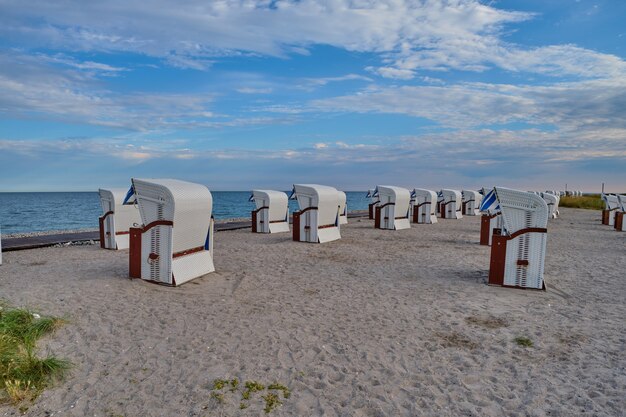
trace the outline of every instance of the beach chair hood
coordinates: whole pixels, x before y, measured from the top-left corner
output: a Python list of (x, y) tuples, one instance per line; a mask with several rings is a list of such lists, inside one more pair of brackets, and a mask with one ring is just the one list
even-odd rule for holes
[(253, 232), (264, 233), (289, 232), (288, 215), (288, 202), (289, 198), (286, 193), (280, 191), (270, 190), (253, 190), (249, 200), (255, 202), (257, 208), (252, 212)]
[(127, 196), (127, 191), (122, 188), (113, 188), (109, 189), (99, 189), (100, 202), (104, 214), (99, 218), (100, 240), (100, 247), (107, 249), (127, 249), (129, 246), (129, 229), (141, 223), (140, 214), (136, 206), (132, 204), (128, 205), (123, 204)]
[(142, 251), (142, 261), (141, 278), (172, 285), (178, 285), (205, 274), (214, 271), (212, 236), (213, 227), (212, 210), (212, 195), (205, 185), (172, 179), (133, 179), (132, 181), (143, 224)]

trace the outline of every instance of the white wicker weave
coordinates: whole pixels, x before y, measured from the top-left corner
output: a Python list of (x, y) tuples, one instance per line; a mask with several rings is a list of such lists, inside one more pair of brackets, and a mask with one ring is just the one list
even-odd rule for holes
[(463, 204), (465, 208), (464, 215), (475, 216), (479, 215), (479, 209), (482, 198), (482, 195), (478, 191), (472, 190), (462, 190), (462, 194)]
[(545, 192), (546, 193), (541, 193), (541, 197), (545, 200), (547, 205), (549, 209), (549, 218), (552, 219), (556, 219), (558, 216), (558, 205), (559, 199), (556, 195), (551, 193)]
[(99, 194), (103, 215), (101, 222), (102, 229), (100, 234), (102, 239), (101, 246), (106, 249), (128, 249), (129, 245), (129, 229), (141, 223), (140, 213), (134, 204), (124, 205), (124, 199), (127, 194), (127, 189), (99, 189)]
[(289, 232), (288, 209), (288, 197), (286, 193), (280, 191), (268, 190), (253, 190), (250, 200), (255, 202), (257, 210), (253, 216), (253, 221), (255, 221), (255, 229), (257, 233), (272, 233)]
[(299, 215), (299, 226), (294, 222), (294, 236), (300, 241), (315, 243), (323, 243), (333, 241), (341, 238), (339, 221), (340, 197), (338, 190), (332, 187), (315, 184), (294, 184), (293, 189), (293, 195), (297, 199), (300, 211), (293, 216)]
[(605, 209), (603, 215), (607, 216), (605, 224), (610, 226), (614, 226), (615, 215), (614, 217), (615, 212), (619, 207), (619, 202), (617, 196), (614, 194), (602, 194), (601, 197), (605, 204)]
[(411, 215), (414, 223), (425, 224), (430, 224), (437, 223), (436, 209), (437, 195), (435, 191), (425, 189), (415, 188), (411, 194), (412, 201), (411, 208), (412, 213)]
[(462, 212), (462, 198), (461, 191), (448, 189), (442, 189), (441, 194), (443, 198), (443, 212), (444, 214), (440, 217), (447, 219), (459, 219), (463, 217)]
[(213, 256), (213, 237), (212, 196), (209, 190), (203, 185), (171, 179), (132, 179), (144, 228), (154, 222), (163, 221), (174, 223), (170, 225), (157, 225), (144, 232), (141, 239), (141, 278), (170, 285), (179, 285), (193, 279), (214, 271)]
[[(508, 237), (506, 244), (506, 256), (504, 272), (504, 286), (511, 286), (540, 289), (544, 286), (543, 279), (545, 252), (546, 247), (547, 233), (531, 231), (546, 228), (549, 215), (548, 207), (544, 199), (532, 193), (499, 187), (495, 187), (495, 192), (500, 206), (502, 221), (502, 234)], [(527, 232), (523, 229), (532, 229)]]
[(378, 208), (380, 215), (380, 220), (374, 221), (380, 229), (399, 230), (410, 228), (410, 209), (411, 193), (408, 189), (392, 186), (384, 186), (380, 185), (375, 188), (380, 201)]

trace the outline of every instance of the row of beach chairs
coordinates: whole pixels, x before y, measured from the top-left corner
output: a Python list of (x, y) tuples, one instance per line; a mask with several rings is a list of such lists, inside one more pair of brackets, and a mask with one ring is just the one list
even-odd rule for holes
[[(101, 246), (108, 249), (129, 248), (129, 277), (175, 286), (214, 271), (213, 256), (213, 240), (212, 195), (205, 186), (171, 179), (151, 180), (133, 179), (130, 190), (99, 190), (104, 214), (100, 219)], [(491, 248), (489, 283), (496, 285), (543, 289), (543, 267), (549, 212), (547, 202), (538, 194), (497, 187), (488, 191), (479, 192), (444, 190), (438, 193), (421, 189), (410, 190), (392, 186), (377, 186), (369, 195), (376, 200), (373, 212), (375, 228), (401, 230), (410, 227), (411, 217), (419, 223), (437, 223), (436, 206), (442, 218), (462, 218), (462, 212), (472, 215), (482, 212), (484, 218), (494, 215), (497, 220), (488, 231)], [(299, 210), (293, 213), (292, 232), (295, 241), (322, 243), (340, 239), (340, 226), (347, 222), (346, 198), (344, 193), (332, 187), (314, 184), (295, 184), (290, 197), (283, 192), (270, 190), (254, 190), (250, 198), (257, 206), (252, 212), (253, 232), (262, 233), (289, 232), (288, 198), (298, 200)]]

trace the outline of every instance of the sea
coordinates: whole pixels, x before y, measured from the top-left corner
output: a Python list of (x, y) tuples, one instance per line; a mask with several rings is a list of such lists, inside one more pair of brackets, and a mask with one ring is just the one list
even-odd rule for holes
[[(11, 192), (9, 193), (0, 193), (0, 232), (4, 234), (55, 231), (59, 230), (98, 229), (98, 217), (102, 215), (98, 192)], [(250, 217), (250, 212), (255, 208), (255, 204), (248, 201), (251, 193), (247, 191), (212, 191), (213, 201), (213, 214), (215, 219), (246, 218)], [(366, 197), (367, 191), (346, 192), (348, 210), (367, 210), (369, 201)], [(290, 213), (298, 209), (296, 200), (290, 200), (289, 205)]]

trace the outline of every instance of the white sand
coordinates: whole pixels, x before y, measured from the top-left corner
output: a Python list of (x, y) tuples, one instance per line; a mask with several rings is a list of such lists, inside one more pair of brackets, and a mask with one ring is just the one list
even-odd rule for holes
[[(240, 394), (226, 394), (225, 405), (209, 397), (214, 378), (282, 382), (293, 392), (273, 416), (620, 416), (626, 411), (626, 236), (600, 224), (600, 212), (561, 208), (561, 218), (550, 222), (546, 268), (547, 292), (486, 286), (490, 248), (478, 246), (478, 217), (442, 221), (434, 225), (414, 225), (412, 229), (398, 232), (374, 230), (369, 219), (342, 227), (342, 240), (322, 245), (291, 242), (289, 234), (253, 235), (247, 229), (216, 234), (215, 264), (218, 272), (173, 289), (127, 278), (127, 252), (104, 251), (93, 245), (5, 253), (0, 272), (0, 297), (10, 303), (69, 318), (69, 323), (44, 341), (42, 350), (70, 360), (76, 365), (70, 378), (42, 394), (26, 414), (33, 416), (263, 416), (261, 397), (254, 396), (249, 409), (239, 410)], [(512, 339), (523, 335), (535, 342), (532, 348), (519, 348)], [(0, 415), (20, 415), (12, 406), (0, 406)]]

